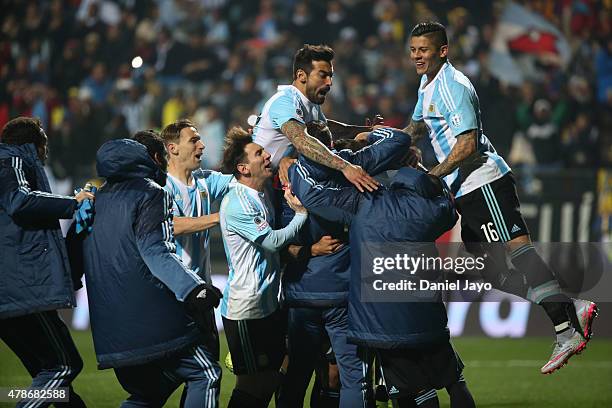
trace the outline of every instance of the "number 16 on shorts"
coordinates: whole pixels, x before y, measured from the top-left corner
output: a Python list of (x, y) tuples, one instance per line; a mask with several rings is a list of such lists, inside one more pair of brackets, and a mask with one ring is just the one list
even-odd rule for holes
[(483, 224), (480, 227), (488, 242), (495, 242), (499, 241), (499, 236), (493, 224), (493, 222), (487, 222), (489, 223)]

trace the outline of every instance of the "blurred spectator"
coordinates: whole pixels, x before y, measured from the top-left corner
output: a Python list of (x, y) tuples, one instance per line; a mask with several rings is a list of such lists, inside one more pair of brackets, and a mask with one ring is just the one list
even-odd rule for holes
[(91, 99), (94, 104), (101, 105), (106, 102), (112, 89), (113, 83), (107, 76), (105, 64), (100, 62), (95, 64), (89, 76), (82, 82), (81, 88), (85, 88), (91, 96)]
[(532, 146), (536, 161), (539, 166), (555, 166), (561, 162), (559, 130), (557, 126), (552, 120), (552, 110), (550, 102), (545, 99), (539, 99), (534, 103), (533, 110), (533, 123), (525, 130), (525, 136)]
[(599, 103), (605, 103), (609, 93), (612, 88), (612, 38), (608, 38), (606, 42), (599, 48), (596, 54), (596, 65), (597, 81), (596, 85), (597, 89), (597, 98)]
[(563, 134), (562, 140), (563, 156), (563, 162), (567, 168), (577, 168), (594, 167), (599, 164), (598, 139), (598, 131), (594, 126), (590, 115), (585, 112), (580, 112), (577, 116), (574, 122), (569, 124)]
[(180, 119), (183, 115), (185, 107), (184, 94), (181, 90), (175, 92), (174, 96), (173, 96), (165, 102), (162, 108), (162, 128)]

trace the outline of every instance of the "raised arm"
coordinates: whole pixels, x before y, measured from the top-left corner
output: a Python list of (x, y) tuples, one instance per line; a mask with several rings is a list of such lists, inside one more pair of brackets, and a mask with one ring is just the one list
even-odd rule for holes
[(28, 181), (23, 166), (23, 160), (18, 157), (11, 157), (0, 161), (0, 204), (11, 217), (25, 220), (30, 218), (50, 220), (67, 219), (71, 218), (79, 202), (87, 198), (93, 199), (93, 194), (83, 191), (75, 197), (57, 195), (46, 192), (33, 190)]
[(473, 129), (461, 134), (457, 136), (457, 140), (450, 153), (444, 161), (433, 168), (429, 173), (442, 178), (451, 173), (476, 151), (477, 139), (477, 130)]
[(401, 161), (408, 155), (411, 143), (411, 137), (407, 132), (391, 128), (380, 128), (371, 132), (368, 136), (368, 146), (361, 149), (356, 152), (341, 151), (340, 156), (352, 163), (361, 166), (370, 174), (376, 175), (384, 171), (398, 168)]
[(345, 187), (341, 187), (331, 183), (322, 184), (312, 178), (309, 174), (307, 169), (298, 162), (290, 167), (288, 172), (291, 185), (291, 189), (308, 211), (329, 221), (349, 224), (353, 216), (357, 211), (360, 195), (353, 186)]
[(289, 139), (298, 152), (316, 162), (336, 170), (341, 171), (346, 178), (362, 193), (364, 190), (373, 191), (378, 188), (378, 183), (360, 167), (349, 163), (334, 154), (315, 138), (309, 135), (306, 131), (306, 126), (295, 120), (290, 120), (283, 124), (281, 130)]

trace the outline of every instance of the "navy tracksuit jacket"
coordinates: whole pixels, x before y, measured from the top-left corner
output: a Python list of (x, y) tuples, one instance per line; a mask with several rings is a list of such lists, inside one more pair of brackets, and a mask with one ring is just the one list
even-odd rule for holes
[(447, 192), (440, 193), (439, 189), (425, 173), (409, 168), (400, 168), (388, 187), (383, 186), (374, 193), (360, 193), (353, 187), (345, 187), (333, 182), (321, 182), (313, 178), (301, 159), (289, 168), (289, 177), (293, 191), (310, 212), (325, 219), (350, 225), (351, 259), (351, 274), (349, 294), (349, 341), (375, 348), (393, 348), (416, 347), (423, 344), (447, 340), (449, 336), (445, 306), (440, 302), (361, 302), (362, 268), (363, 254), (366, 262), (371, 263), (371, 257), (377, 254), (362, 253), (363, 245), (368, 243), (407, 242), (423, 243), (432, 242), (455, 224), (457, 217), (454, 205)]

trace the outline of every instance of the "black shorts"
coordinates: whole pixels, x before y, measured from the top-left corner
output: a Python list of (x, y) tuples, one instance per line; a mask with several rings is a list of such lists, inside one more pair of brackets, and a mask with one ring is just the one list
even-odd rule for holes
[(506, 175), (467, 194), (456, 199), (456, 204), (461, 217), (462, 240), (470, 251), (469, 243), (506, 242), (523, 235), (530, 234), (520, 211), (520, 205), (516, 189), (514, 176), (511, 172)]
[(449, 341), (443, 343), (416, 349), (375, 349), (376, 357), (380, 361), (381, 372), (389, 397), (395, 399), (414, 396), (424, 391), (444, 388), (459, 381), (464, 367), (463, 363)]
[(272, 370), (276, 371), (280, 369), (284, 357), (286, 353), (285, 342), (285, 325), (282, 312), (278, 310), (272, 314), (261, 319), (233, 320), (222, 318), (227, 341), (232, 361), (234, 374), (238, 375), (249, 374)]

